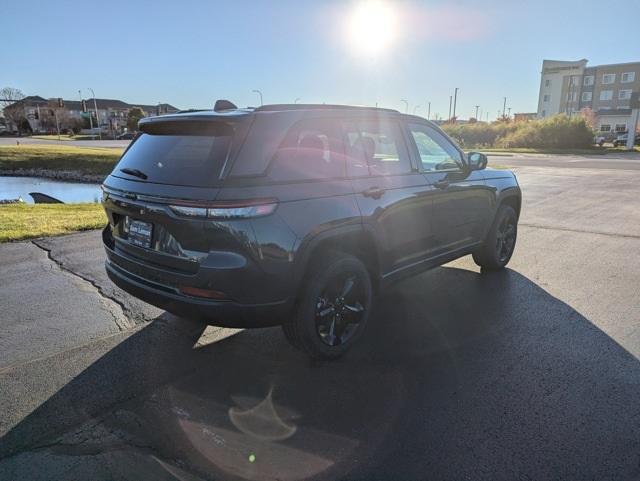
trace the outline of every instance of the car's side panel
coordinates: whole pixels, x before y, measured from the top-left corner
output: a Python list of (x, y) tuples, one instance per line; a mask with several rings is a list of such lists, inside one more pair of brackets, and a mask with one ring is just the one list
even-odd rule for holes
[[(408, 265), (430, 254), (433, 233), (431, 219), (433, 187), (418, 173), (404, 175), (372, 177), (353, 180), (356, 197), (363, 219), (363, 223), (369, 226), (374, 233), (380, 254), (380, 268), (383, 273)], [(366, 193), (373, 187), (378, 187), (381, 191), (380, 197), (372, 197)]]
[(328, 181), (262, 185), (250, 187), (233, 187), (220, 189), (219, 200), (225, 200), (263, 198), (277, 199), (278, 205), (275, 213), (269, 216), (252, 219), (259, 265), (273, 279), (273, 283), (283, 295), (294, 293), (298, 290), (294, 274), (294, 264), (298, 264), (300, 249), (306, 248), (309, 240), (322, 235), (326, 232), (347, 227), (362, 228), (360, 213), (353, 194), (350, 182), (344, 178)]

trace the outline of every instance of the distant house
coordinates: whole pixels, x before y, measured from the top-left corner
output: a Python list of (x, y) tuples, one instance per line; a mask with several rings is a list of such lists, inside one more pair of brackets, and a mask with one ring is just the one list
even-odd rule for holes
[[(176, 107), (166, 103), (156, 105), (132, 104), (116, 99), (89, 98), (82, 101), (56, 98), (46, 99), (39, 96), (29, 96), (4, 108), (16, 110), (20, 113), (19, 117), (26, 119), (32, 132), (46, 132), (56, 128), (56, 121), (62, 129), (66, 129), (73, 125), (82, 124), (86, 126), (100, 127), (101, 131), (115, 134), (120, 133), (126, 130), (129, 110), (135, 107), (141, 108), (146, 116), (162, 115), (179, 111)], [(18, 130), (18, 125), (7, 123), (7, 129), (13, 131)]]
[(536, 119), (538, 115), (536, 111), (532, 113), (515, 113), (514, 116), (514, 121), (517, 122), (527, 121), (534, 120)]

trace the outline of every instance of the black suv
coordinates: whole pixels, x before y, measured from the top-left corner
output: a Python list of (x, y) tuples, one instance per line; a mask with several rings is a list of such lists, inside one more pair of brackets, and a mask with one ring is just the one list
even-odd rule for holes
[(515, 245), (522, 193), (514, 176), (510, 171), (485, 169), (487, 160), (481, 153), (465, 154), (434, 124), (422, 118), (384, 109), (325, 105), (272, 105), (240, 110), (228, 101), (218, 101), (214, 110), (188, 112), (143, 119), (138, 134), (103, 185), (103, 203), (110, 222), (102, 234), (107, 254), (106, 269), (111, 279), (124, 290), (167, 311), (215, 325), (233, 327), (262, 327), (281, 324), (288, 341), (315, 357), (334, 358), (344, 353), (363, 333), (371, 310), (373, 297), (389, 283), (468, 254), (484, 269), (500, 269), (508, 263)]

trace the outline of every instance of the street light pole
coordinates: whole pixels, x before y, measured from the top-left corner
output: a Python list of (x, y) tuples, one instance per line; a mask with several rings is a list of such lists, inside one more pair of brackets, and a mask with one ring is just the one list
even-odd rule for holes
[(456, 112), (457, 96), (457, 94), (459, 88), (456, 87), (454, 93), (453, 113), (453, 118), (455, 123)]
[(408, 113), (409, 105), (408, 101), (405, 99), (401, 99), (401, 101), (405, 103), (405, 113)]
[(478, 111), (480, 106), (478, 105), (476, 105), (475, 108), (475, 119), (478, 120)]
[(428, 105), (427, 120), (430, 120), (430, 115), (431, 103), (429, 100)]
[[(92, 117), (90, 112), (88, 112), (89, 114), (90, 126), (90, 130), (93, 131), (93, 126)], [(80, 99), (81, 105), (81, 110), (82, 108), (82, 96), (80, 88), (78, 91)]]
[(91, 91), (93, 98), (94, 104), (94, 108), (96, 116), (97, 125), (98, 129), (99, 139), (102, 140), (101, 135), (101, 130), (99, 118), (98, 113), (97, 104), (96, 100), (95, 93), (91, 87), (87, 89)]
[(503, 107), (502, 114), (503, 119), (505, 117), (506, 103), (507, 99), (508, 98), (504, 97)]
[(257, 93), (259, 95), (260, 99), (260, 104), (262, 107), (263, 103), (263, 95), (261, 91), (257, 89), (252, 90), (253, 93)]
[(300, 98), (299, 97), (294, 100), (294, 104), (295, 104), (299, 103), (297, 102), (300, 101)]

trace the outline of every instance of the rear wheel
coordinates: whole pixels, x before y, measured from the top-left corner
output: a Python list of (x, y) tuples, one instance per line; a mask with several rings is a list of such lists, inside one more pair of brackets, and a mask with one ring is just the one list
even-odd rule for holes
[(324, 359), (334, 359), (343, 355), (362, 335), (370, 313), (372, 301), (372, 288), (370, 276), (364, 264), (354, 256), (342, 253), (332, 253), (327, 261), (312, 268), (311, 277), (303, 289), (292, 321), (282, 327), (287, 339), (293, 346), (306, 352), (313, 358)]
[(473, 258), (476, 264), (484, 269), (491, 270), (496, 270), (504, 268), (509, 261), (514, 251), (517, 235), (517, 216), (514, 209), (510, 206), (506, 205), (502, 205), (498, 210), (493, 224), (483, 244), (478, 250), (473, 253)]

